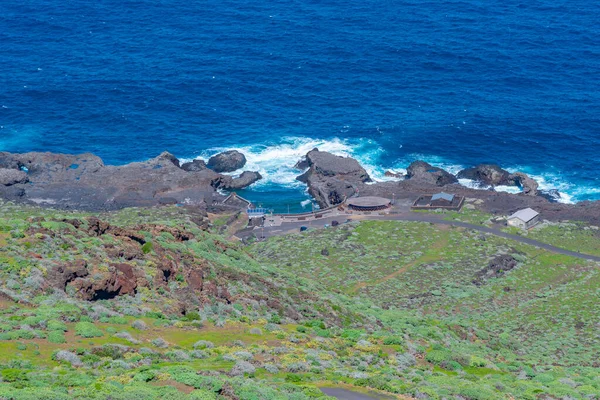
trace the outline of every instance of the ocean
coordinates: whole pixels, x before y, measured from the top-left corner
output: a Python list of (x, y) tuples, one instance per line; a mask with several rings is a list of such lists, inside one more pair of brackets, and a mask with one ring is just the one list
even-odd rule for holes
[(47, 151), (73, 153), (94, 152), (111, 165), (152, 158), (166, 149), (182, 159), (207, 157), (223, 149), (238, 148), (248, 156), (247, 169), (259, 170), (266, 178), (243, 194), (256, 202), (278, 210), (310, 208), (305, 186), (295, 180), (294, 162), (314, 147), (357, 158), (375, 179), (383, 180), (385, 170), (403, 171), (412, 160), (421, 159), (454, 172), (482, 162), (497, 163), (511, 171), (524, 171), (539, 181), (544, 189), (559, 189), (563, 203), (600, 199), (600, 2), (578, 0), (564, 1), (404, 1), (256, 1), (104, 0), (89, 2), (49, 0), (1, 1), (0, 7), (0, 151)]

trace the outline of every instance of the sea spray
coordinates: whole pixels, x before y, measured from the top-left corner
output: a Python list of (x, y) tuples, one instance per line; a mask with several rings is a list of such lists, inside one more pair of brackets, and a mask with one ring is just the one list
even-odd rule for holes
[[(234, 145), (227, 147), (217, 147), (201, 150), (193, 158), (181, 158), (182, 163), (196, 158), (205, 160), (220, 152), (235, 149), (245, 154), (247, 163), (242, 170), (258, 171), (264, 178), (247, 190), (251, 197), (265, 199), (266, 194), (288, 192), (281, 201), (294, 203), (305, 209), (310, 203), (309, 197), (305, 184), (296, 179), (303, 171), (295, 167), (298, 161), (304, 158), (307, 153), (315, 148), (340, 156), (355, 158), (367, 171), (374, 182), (397, 181), (395, 177), (385, 176), (386, 171), (404, 174), (410, 163), (416, 160), (422, 160), (451, 173), (456, 174), (467, 166), (451, 163), (439, 156), (416, 153), (407, 154), (395, 160), (389, 165), (385, 165), (385, 150), (374, 140), (365, 138), (359, 139), (343, 139), (339, 138), (321, 139), (306, 137), (283, 137), (280, 141), (253, 145)], [(525, 172), (538, 182), (540, 191), (558, 190), (561, 196), (556, 200), (563, 203), (573, 203), (573, 198), (578, 195), (584, 195), (595, 189), (578, 188), (562, 181), (558, 174), (546, 173), (537, 173), (530, 168), (522, 166), (505, 168), (510, 172)], [(460, 179), (459, 183), (464, 186), (475, 189), (487, 190), (491, 188), (468, 179)], [(519, 187), (498, 185), (493, 190), (515, 194), (521, 191)], [(237, 175), (242, 171), (235, 171), (230, 175)], [(600, 193), (599, 189), (593, 193)]]

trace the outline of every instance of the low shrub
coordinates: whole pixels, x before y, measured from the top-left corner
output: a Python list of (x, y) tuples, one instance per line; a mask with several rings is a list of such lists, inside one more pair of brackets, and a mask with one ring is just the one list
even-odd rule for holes
[(154, 339), (150, 342), (155, 346), (161, 348), (168, 348), (169, 345), (168, 344), (164, 339), (160, 338), (155, 338), (157, 339)]
[(91, 338), (104, 336), (104, 333), (91, 322), (78, 322), (75, 326), (75, 334), (82, 337), (87, 338)]
[(63, 332), (61, 331), (52, 331), (48, 333), (48, 335), (47, 340), (51, 343), (61, 344), (66, 343), (66, 340)]
[(75, 367), (82, 366), (83, 364), (79, 356), (69, 351), (64, 350), (60, 350), (54, 354), (52, 358), (56, 361), (63, 361), (68, 363)]
[(200, 340), (195, 343), (194, 342), (193, 348), (196, 349), (201, 349), (199, 350), (214, 348), (214, 343), (204, 340)]
[(132, 327), (139, 330), (147, 330), (148, 328), (147, 324), (142, 320), (136, 320), (132, 323)]
[(255, 373), (256, 369), (252, 364), (246, 361), (240, 360), (233, 366), (230, 372), (230, 375), (235, 376), (252, 375)]

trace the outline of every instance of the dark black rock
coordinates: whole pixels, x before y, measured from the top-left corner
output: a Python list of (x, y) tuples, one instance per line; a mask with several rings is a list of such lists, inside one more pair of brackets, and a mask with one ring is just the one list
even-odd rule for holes
[(243, 154), (236, 150), (230, 150), (216, 155), (210, 158), (207, 164), (207, 167), (219, 173), (224, 172), (232, 172), (242, 168), (246, 163), (246, 159)]
[(195, 172), (204, 170), (208, 168), (204, 160), (195, 159), (193, 161), (185, 163), (181, 165), (181, 169), (182, 169), (188, 172)]
[(356, 194), (358, 185), (372, 181), (365, 169), (353, 158), (337, 156), (327, 152), (322, 152), (317, 149), (313, 149), (307, 154), (305, 160), (309, 168), (305, 173), (295, 178), (307, 184), (309, 193), (315, 198), (321, 207), (325, 208), (342, 202), (346, 198)]
[(239, 177), (233, 178), (228, 176), (224, 176), (219, 183), (218, 187), (222, 189), (231, 190), (242, 189), (249, 186), (262, 178), (261, 174), (257, 172), (249, 171), (244, 171)]
[(440, 168), (431, 165), (423, 161), (416, 161), (411, 163), (407, 170), (406, 178), (409, 179), (425, 183), (434, 184), (437, 186), (443, 186), (459, 182), (455, 176)]
[(511, 177), (509, 172), (494, 164), (481, 164), (474, 167), (465, 169), (461, 171), (457, 174), (457, 178), (462, 179), (468, 179), (476, 181), (483, 185), (490, 185), (494, 186), (501, 185), (515, 185), (514, 181)]
[(551, 189), (549, 190), (541, 191), (537, 194), (540, 196), (547, 199), (549, 201), (553, 203), (555, 203), (559, 202), (562, 197), (561, 196), (560, 192), (556, 189)]

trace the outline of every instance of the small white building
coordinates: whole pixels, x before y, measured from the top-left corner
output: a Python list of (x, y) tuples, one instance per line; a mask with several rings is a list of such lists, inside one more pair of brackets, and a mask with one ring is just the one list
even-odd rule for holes
[(525, 208), (527, 209), (520, 210), (508, 217), (507, 222), (508, 225), (518, 227), (522, 229), (528, 229), (536, 225), (539, 221), (539, 213), (534, 210), (530, 208)]

